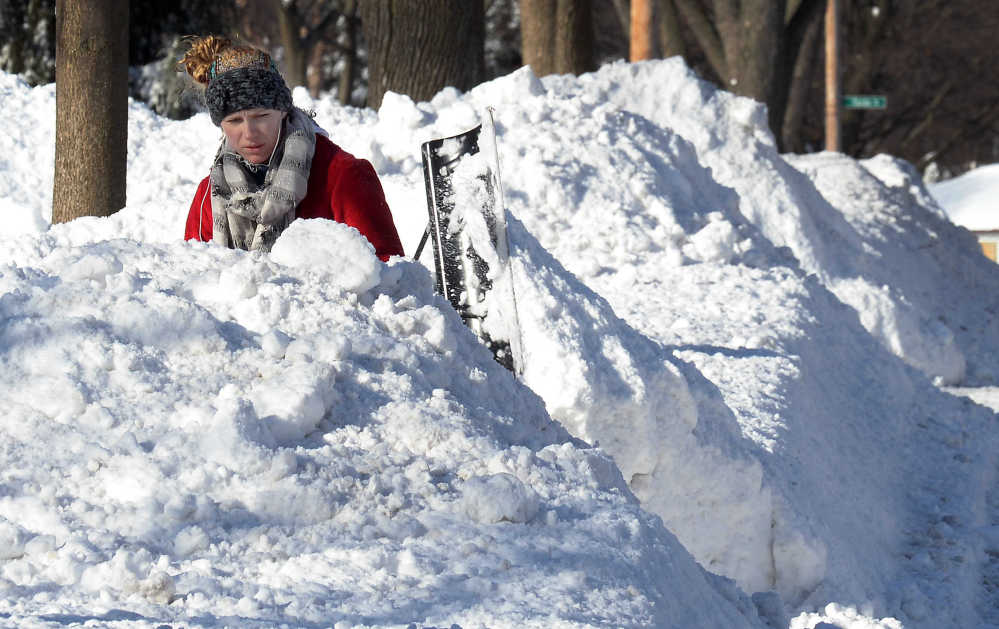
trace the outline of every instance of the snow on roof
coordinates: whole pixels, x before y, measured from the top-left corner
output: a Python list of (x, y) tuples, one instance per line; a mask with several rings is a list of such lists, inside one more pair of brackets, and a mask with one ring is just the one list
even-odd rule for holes
[(930, 189), (934, 196), (953, 222), (973, 231), (999, 231), (999, 163), (979, 167), (960, 176), (931, 185)]

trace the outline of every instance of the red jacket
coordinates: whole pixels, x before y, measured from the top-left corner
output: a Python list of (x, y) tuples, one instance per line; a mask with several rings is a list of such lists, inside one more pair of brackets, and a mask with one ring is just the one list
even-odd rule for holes
[[(403, 255), (403, 249), (381, 186), (373, 167), (367, 160), (358, 159), (337, 146), (324, 136), (317, 134), (315, 151), (308, 181), (307, 193), (296, 209), (296, 218), (323, 218), (335, 220), (355, 228), (370, 241), (380, 259), (385, 262), (390, 255)], [(185, 240), (195, 239), (206, 242), (213, 238), (213, 221), (209, 177), (205, 177), (199, 185), (190, 209), (185, 228)]]

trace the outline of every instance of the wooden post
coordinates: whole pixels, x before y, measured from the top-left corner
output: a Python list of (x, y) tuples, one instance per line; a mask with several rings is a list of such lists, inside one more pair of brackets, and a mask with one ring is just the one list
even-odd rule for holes
[(630, 0), (630, 62), (652, 59), (652, 8), (650, 0)]
[(826, 150), (837, 152), (841, 151), (840, 140), (840, 100), (838, 50), (838, 0), (827, 0), (827, 10), (825, 18), (826, 43), (825, 50), (826, 64), (825, 68), (826, 78), (825, 130)]

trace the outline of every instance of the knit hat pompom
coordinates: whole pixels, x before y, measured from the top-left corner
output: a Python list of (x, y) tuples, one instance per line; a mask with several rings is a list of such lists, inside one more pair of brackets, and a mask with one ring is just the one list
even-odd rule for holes
[(229, 114), (242, 110), (259, 108), (291, 111), (293, 104), (290, 91), (267, 52), (250, 47), (233, 45), (230, 39), (217, 36), (206, 36), (193, 41), (188, 51), (180, 63), (197, 82), (206, 86), (205, 98), (213, 123), (217, 125)]

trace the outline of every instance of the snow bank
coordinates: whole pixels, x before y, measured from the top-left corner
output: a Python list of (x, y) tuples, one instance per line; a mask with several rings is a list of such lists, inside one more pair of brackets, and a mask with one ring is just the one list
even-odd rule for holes
[[(544, 93), (506, 97), (535, 114), (529, 138), (506, 126), (516, 147), (505, 156), (527, 192), (507, 194), (514, 210), (551, 253), (606, 299), (637, 330), (673, 349), (698, 407), (692, 441), (662, 441), (661, 463), (651, 478), (631, 478), (632, 487), (704, 565), (736, 579), (748, 591), (776, 589), (792, 607), (836, 600), (867, 604), (876, 614), (901, 616), (914, 626), (941, 621), (928, 612), (949, 596), (968, 597), (958, 584), (976, 575), (976, 521), (987, 490), (974, 480), (993, 468), (991, 415), (938, 393), (875, 344), (856, 316), (841, 306), (843, 294), (855, 309), (864, 298), (895, 290), (875, 304), (883, 310), (882, 345), (895, 334), (911, 343), (908, 362), (925, 361), (954, 376), (963, 368), (963, 358), (950, 350), (955, 342), (940, 322), (902, 314), (949, 305), (946, 321), (978, 321), (963, 341), (992, 348), (994, 312), (978, 291), (999, 280), (994, 268), (965, 253), (966, 236), (942, 220), (918, 182), (894, 164), (864, 163), (879, 176), (840, 175), (842, 212), (825, 200), (815, 185), (774, 152), (758, 105), (713, 90), (675, 61), (654, 64), (612, 65), (591, 76), (546, 78)], [(563, 145), (587, 147), (577, 154), (546, 152), (548, 120)], [(940, 527), (940, 513), (926, 508), (935, 500), (947, 502), (959, 529)], [(962, 548), (953, 559), (935, 554), (940, 529), (950, 544)], [(986, 374), (994, 360), (973, 347), (974, 375)], [(850, 211), (873, 197), (883, 211), (855, 219)], [(918, 251), (927, 239), (940, 249), (939, 259), (923, 260)], [(553, 180), (565, 196), (539, 193), (537, 181)], [(621, 461), (644, 444), (640, 438), (613, 453)], [(621, 119), (618, 135), (601, 134), (604, 119)], [(920, 269), (942, 279), (928, 290), (918, 282)], [(945, 285), (950, 270), (948, 300), (921, 296)], [(914, 556), (934, 567), (933, 577), (909, 563)], [(957, 483), (941, 487), (936, 476), (944, 468)], [(908, 211), (916, 215), (906, 232), (895, 226)], [(912, 265), (896, 289), (891, 271)], [(703, 235), (710, 256), (690, 244)], [(909, 569), (923, 576), (900, 588)], [(643, 247), (634, 232), (649, 234), (653, 245)], [(959, 604), (953, 622), (969, 622)], [(639, 111), (650, 118), (639, 119), (622, 110)], [(882, 256), (891, 260), (880, 269), (874, 261)], [(817, 275), (803, 278), (798, 264)], [(916, 307), (897, 297), (908, 292)], [(717, 184), (734, 187), (738, 198)]]
[(4, 132), (0, 134), (0, 214), (4, 222), (3, 234), (32, 233), (43, 231), (51, 220), (55, 132), (55, 84), (32, 89), (17, 76), (0, 72), (0, 124)]
[[(808, 175), (824, 197), (834, 204), (857, 233), (869, 254), (871, 270), (864, 269), (865, 276), (884, 283), (878, 291), (865, 290), (848, 298), (856, 280), (839, 280), (833, 291), (851, 305), (862, 304), (857, 310), (865, 327), (887, 343), (887, 347), (910, 364), (933, 376), (949, 372), (962, 375), (961, 382), (982, 385), (993, 383), (998, 376), (994, 343), (999, 339), (999, 296), (994, 288), (999, 280), (999, 269), (982, 255), (973, 235), (949, 222), (910, 165), (885, 155), (862, 161), (853, 160), (841, 155), (790, 156), (791, 163)], [(942, 382), (956, 381), (940, 376)]]
[(728, 581), (706, 574), (655, 517), (642, 511), (610, 459), (572, 438), (546, 414), (542, 402), (497, 365), (433, 291), (431, 277), (421, 266), (400, 260), (383, 266), (357, 231), (324, 221), (299, 221), (286, 230), (269, 258), (200, 244), (158, 244), (118, 238), (69, 247), (59, 242), (78, 226), (74, 222), (34, 238), (7, 238), (0, 259), (0, 293), (4, 445), (0, 481), (0, 615), (21, 625), (58, 617), (97, 621), (128, 619), (133, 627), (182, 622), (185, 626), (404, 626), (411, 622), (427, 625), (573, 627), (595, 626), (761, 626), (752, 602)]
[[(730, 141), (722, 124), (709, 129), (717, 142), (707, 151), (676, 132), (613, 104), (593, 83), (624, 91), (631, 81), (605, 78), (622, 68), (613, 65), (592, 76), (537, 81), (527, 70), (475, 88), (466, 97), (446, 91), (429, 103), (415, 104), (402, 97), (390, 100), (371, 129), (396, 214), (423, 213), (414, 149), (424, 137), (450, 135), (475, 122), (474, 112), (488, 104), (496, 106), (507, 203), (526, 229), (514, 221), (511, 229), (525, 347), (533, 350), (524, 381), (543, 397), (551, 414), (579, 436), (598, 443), (614, 456), (631, 488), (705, 566), (735, 579), (748, 592), (776, 590), (793, 609), (840, 599), (919, 623), (919, 610), (956, 593), (943, 584), (969, 572), (943, 558), (933, 560), (937, 574), (891, 596), (909, 550), (913, 528), (937, 526), (939, 519), (905, 498), (911, 487), (924, 485), (941, 500), (951, 490), (938, 488), (925, 462), (933, 459), (956, 479), (977, 475), (986, 446), (951, 436), (963, 420), (980, 427), (989, 417), (939, 393), (874, 342), (857, 317), (814, 277), (803, 276), (787, 242), (767, 236), (776, 229), (763, 215), (764, 230), (746, 219), (746, 202), (765, 209), (772, 191), (766, 186), (733, 194), (701, 160), (739, 159), (747, 144)], [(714, 112), (748, 137), (765, 138), (751, 102), (711, 94), (679, 64), (662, 62), (648, 84), (667, 85), (683, 107), (694, 107), (690, 94), (714, 102)], [(798, 196), (787, 202), (797, 218), (777, 224), (802, 243), (803, 200), (823, 206), (829, 216), (820, 218), (848, 234), (855, 228), (820, 195), (815, 185), (773, 153), (769, 181)], [(862, 245), (855, 236), (852, 247), (822, 249), (824, 228), (815, 227), (812, 234), (825, 267), (848, 269)], [(956, 465), (951, 460), (966, 447), (979, 452), (976, 464)], [(896, 328), (901, 306), (889, 296), (886, 316)], [(982, 495), (976, 492), (954, 510), (967, 515)], [(861, 276), (852, 288), (864, 297), (873, 293)], [(949, 543), (974, 545), (963, 530)], [(888, 393), (871, 394), (872, 382), (881, 382)], [(402, 120), (413, 141), (400, 143)], [(584, 283), (565, 279), (562, 264)], [(942, 333), (935, 346), (945, 352), (948, 341)], [(857, 512), (882, 514), (858, 519)], [(918, 444), (899, 451), (897, 443)]]
[[(844, 200), (829, 193), (839, 180), (830, 174), (830, 184), (822, 188), (796, 170), (802, 162), (792, 158), (790, 164), (777, 153), (762, 104), (717, 90), (696, 78), (677, 58), (663, 62), (634, 64), (616, 63), (576, 80), (569, 77), (545, 78), (545, 84), (564, 97), (575, 97), (597, 109), (608, 105), (637, 113), (691, 141), (717, 181), (738, 192), (740, 210), (774, 245), (789, 247), (805, 271), (816, 274), (840, 299), (857, 310), (866, 328), (902, 359), (942, 382), (953, 384), (965, 379), (965, 365), (970, 359), (968, 382), (989, 384), (999, 339), (995, 331), (994, 300), (983, 303), (978, 297), (983, 288), (977, 279), (987, 278), (988, 294), (995, 295), (999, 274), (984, 269), (986, 261), (970, 256), (958, 262), (958, 269), (923, 255), (922, 249), (903, 250), (907, 235), (893, 231), (892, 222), (902, 222), (911, 209), (921, 216), (942, 215), (913, 172), (894, 178), (898, 181), (867, 189), (864, 196)], [(961, 300), (930, 303), (921, 296), (921, 284), (897, 281), (891, 267), (906, 267), (909, 276), (946, 275), (957, 270)], [(952, 226), (935, 219), (926, 241), (930, 245), (939, 240), (960, 244), (967, 238)], [(973, 312), (973, 317), (989, 321), (984, 334), (969, 333), (948, 316), (955, 310)], [(880, 246), (887, 241), (895, 244), (889, 253)], [(976, 278), (965, 282), (966, 273)]]
[[(171, 124), (136, 104), (130, 109), (129, 208), (108, 219), (84, 219), (45, 231), (45, 197), (18, 197), (30, 236), (5, 240), (3, 306), (13, 312), (8, 381), (21, 439), (5, 469), (28, 469), (8, 494), (33, 507), (0, 529), (29, 568), (4, 582), (15, 617), (86, 611), (90, 599), (134, 609), (140, 622), (195, 616), (207, 626), (234, 615), (264, 625), (285, 612), (294, 620), (389, 626), (406, 622), (554, 626), (755, 626), (757, 614), (771, 626), (977, 626), (996, 604), (979, 585), (994, 568), (996, 439), (992, 412), (941, 392), (895, 356), (945, 382), (990, 380), (995, 360), (994, 308), (980, 294), (996, 294), (996, 271), (963, 253), (968, 236), (942, 220), (916, 178), (892, 160), (777, 156), (759, 105), (714, 90), (675, 60), (634, 65), (616, 64), (588, 76), (538, 79), (525, 69), (462, 94), (448, 88), (426, 104), (389, 94), (378, 114), (294, 94), (339, 144), (376, 165), (407, 251), (413, 250), (427, 220), (418, 145), (472, 127), (486, 104), (496, 107), (520, 320), (527, 359), (522, 386), (496, 367), (431, 290), (426, 270), (412, 263), (377, 264), (349, 229), (298, 223), (269, 258), (177, 243), (194, 185), (206, 174), (218, 133), (203, 116)], [(24, 131), (0, 173), (0, 187), (19, 190), (29, 146), (51, 142), (51, 122)], [(51, 102), (7, 78), (16, 101), (51, 108)], [(734, 579), (742, 590), (697, 568), (671, 534), (707, 569)], [(61, 452), (49, 467), (37, 466), (52, 444)], [(549, 416), (599, 451), (571, 440)], [(631, 492), (667, 525), (637, 509)], [(54, 552), (65, 572), (48, 568)]]
[[(748, 591), (776, 589), (793, 609), (838, 600), (867, 605), (873, 614), (901, 616), (914, 626), (940, 619), (926, 611), (968, 595), (957, 585), (976, 572), (974, 525), (985, 492), (972, 479), (992, 465), (990, 414), (938, 393), (874, 341), (860, 319), (820, 282), (801, 273), (787, 241), (770, 237), (778, 227), (805, 244), (808, 203), (819, 204), (829, 214), (816, 219), (850, 235), (856, 228), (820, 195), (815, 185), (773, 153), (770, 182), (798, 195), (787, 204), (797, 218), (763, 215), (761, 228), (745, 219), (746, 203), (766, 209), (773, 190), (763, 186), (733, 194), (701, 160), (742, 160), (747, 145), (729, 140), (722, 125), (708, 128), (718, 142), (704, 150), (673, 130), (621, 109), (591, 87), (619, 66), (592, 76), (538, 82), (526, 70), (477, 88), (462, 98), (444, 92), (428, 105), (394, 100), (389, 118), (381, 111), (372, 136), (398, 138), (397, 120), (419, 121), (412, 137), (452, 134), (448, 121), (466, 122), (470, 108), (496, 104), (508, 205), (528, 230), (511, 232), (518, 258), (535, 268), (517, 282), (530, 288), (552, 263), (531, 260), (534, 238), (635, 328), (612, 327), (628, 361), (609, 359), (611, 343), (589, 343), (578, 330), (595, 329), (598, 340), (608, 335), (603, 307), (568, 307), (588, 292), (578, 286), (541, 292), (559, 296), (522, 324), (542, 334), (524, 347), (543, 346), (545, 334), (560, 338), (538, 355), (581, 346), (582, 370), (567, 355), (524, 379), (575, 434), (597, 441), (615, 457), (631, 487), (706, 567), (736, 579)], [(828, 286), (833, 273), (856, 272), (855, 255), (894, 233), (911, 263), (914, 235), (890, 230), (866, 243), (855, 233), (845, 248), (822, 248), (827, 226), (811, 230)], [(707, 88), (673, 62), (663, 62), (649, 82), (693, 108), (685, 94), (704, 95)], [(749, 102), (714, 94), (715, 114), (750, 137), (765, 138)], [(890, 184), (869, 180), (894, 213), (928, 202), (912, 181), (898, 185), (883, 167), (879, 172)], [(946, 333), (931, 326), (908, 335), (952, 358)], [(956, 560), (935, 554), (942, 517), (962, 524), (947, 528), (946, 543), (963, 549)], [(894, 294), (878, 303), (894, 330), (909, 306)], [(415, 162), (410, 156), (382, 151), (388, 172), (406, 173)], [(960, 237), (940, 243), (947, 265), (961, 269)], [(394, 207), (423, 209), (402, 185), (392, 190)], [(850, 288), (865, 297), (884, 291), (860, 276)], [(980, 312), (979, 305), (955, 290), (955, 308)], [(946, 516), (926, 509), (935, 499), (951, 502)], [(935, 477), (942, 468), (955, 483), (941, 487)], [(629, 80), (605, 80), (611, 88), (632, 88)], [(960, 604), (952, 612), (956, 623), (968, 620)], [(685, 381), (661, 376), (679, 371)], [(555, 332), (541, 323), (557, 320)], [(659, 430), (655, 449), (647, 445)], [(983, 442), (967, 438), (981, 431)], [(910, 569), (921, 577), (907, 581)]]

